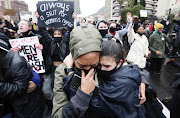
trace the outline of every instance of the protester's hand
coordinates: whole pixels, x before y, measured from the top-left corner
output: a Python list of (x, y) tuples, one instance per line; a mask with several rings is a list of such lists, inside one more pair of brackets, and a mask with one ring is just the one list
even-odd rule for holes
[(39, 18), (40, 17), (38, 12), (36, 10), (35, 14), (36, 18)]
[(129, 22), (132, 21), (132, 17), (130, 12), (128, 12), (126, 16), (127, 18), (128, 23)]
[(132, 24), (133, 23), (140, 17), (136, 16), (133, 16)]
[(63, 61), (63, 62), (67, 67), (68, 68), (72, 68), (73, 66), (73, 58), (71, 54), (71, 53), (67, 56), (66, 57)]
[(27, 93), (30, 93), (34, 91), (37, 87), (37, 86), (33, 81), (29, 81), (29, 85), (28, 88)]
[(156, 51), (156, 55), (160, 55), (158, 56), (162, 55), (162, 52), (158, 51)]
[(96, 84), (94, 80), (94, 70), (93, 67), (85, 77), (85, 74), (83, 70), (81, 73), (82, 77), (81, 75), (81, 89), (84, 93), (88, 94), (92, 93), (95, 88)]
[(76, 14), (74, 12), (72, 15), (72, 18), (76, 19)]
[(35, 48), (42, 50), (43, 50), (43, 45), (41, 44), (35, 44)]
[(11, 50), (15, 53), (16, 53), (20, 52), (18, 51), (21, 50), (20, 46), (16, 46), (18, 47), (14, 47), (9, 50)]
[(14, 30), (10, 29), (7, 30), (10, 32), (16, 32)]
[(140, 104), (142, 104), (146, 101), (145, 90), (145, 84), (143, 83), (142, 82), (139, 88), (139, 94)]

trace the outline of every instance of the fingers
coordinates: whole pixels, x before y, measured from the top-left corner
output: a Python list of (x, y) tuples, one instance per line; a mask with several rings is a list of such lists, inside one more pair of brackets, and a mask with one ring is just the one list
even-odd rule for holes
[(85, 74), (83, 70), (81, 70), (81, 76), (83, 80), (85, 78)]
[(88, 78), (92, 78), (94, 75), (94, 68), (90, 69), (90, 70), (86, 76)]

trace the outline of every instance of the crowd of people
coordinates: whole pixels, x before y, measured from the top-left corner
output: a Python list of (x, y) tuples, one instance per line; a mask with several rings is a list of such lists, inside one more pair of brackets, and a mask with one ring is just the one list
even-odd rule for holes
[[(150, 86), (147, 80), (148, 77), (144, 71), (147, 66), (147, 61), (151, 62), (151, 74), (155, 75), (161, 73), (161, 67), (164, 59), (167, 55), (173, 58), (180, 56), (180, 20), (177, 20), (178, 15), (175, 15), (173, 22), (177, 24), (171, 29), (171, 22), (166, 15), (161, 22), (156, 21), (147, 25), (139, 18), (128, 13), (126, 21), (122, 26), (119, 21), (107, 21), (101, 17), (96, 22), (91, 18), (84, 19), (80, 18), (74, 27), (49, 28), (47, 27), (38, 27), (38, 23), (33, 23), (32, 19), (26, 20), (22, 19), (16, 24), (12, 18), (1, 16), (0, 25), (0, 117), (3, 118), (85, 118), (151, 118), (151, 111), (148, 111), (147, 105), (143, 105), (150, 99), (146, 99), (146, 90)], [(37, 74), (24, 58), (20, 56), (18, 52), (22, 49), (18, 46), (12, 48), (8, 40), (28, 37), (32, 37), (37, 36), (39, 40), (39, 44), (35, 44), (35, 48), (41, 50), (44, 61), (45, 73)], [(172, 110), (171, 118), (177, 118), (179, 105), (178, 100), (180, 98), (177, 94), (179, 94), (180, 78), (178, 73), (176, 77), (176, 98), (170, 111)], [(159, 108), (159, 112), (152, 118), (165, 118), (160, 104), (156, 103), (155, 107)], [(172, 58), (168, 63), (175, 63)], [(37, 11), (35, 16), (39, 18)], [(76, 18), (73, 13), (73, 18)]]

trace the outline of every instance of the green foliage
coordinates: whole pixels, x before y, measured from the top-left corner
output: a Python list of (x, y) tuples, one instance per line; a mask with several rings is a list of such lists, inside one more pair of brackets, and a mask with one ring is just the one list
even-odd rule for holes
[(171, 21), (172, 21), (175, 15), (173, 14), (168, 14), (168, 20)]
[(127, 7), (133, 7), (134, 5), (134, 0), (126, 0), (127, 4)]
[(122, 17), (121, 22), (122, 23), (124, 23), (126, 20), (126, 15), (129, 11), (132, 15), (133, 16), (140, 16), (140, 10), (145, 10), (145, 6), (144, 8), (143, 6), (138, 4), (138, 5), (135, 6), (131, 8), (129, 7), (124, 8), (121, 13), (121, 19)]
[(140, 5), (144, 6), (145, 8), (146, 5), (145, 0), (140, 0)]

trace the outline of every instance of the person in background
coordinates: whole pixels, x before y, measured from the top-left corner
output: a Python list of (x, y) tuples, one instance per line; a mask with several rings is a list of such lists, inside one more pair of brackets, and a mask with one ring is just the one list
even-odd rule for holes
[(171, 26), (169, 19), (168, 21), (168, 16), (166, 15), (165, 14), (164, 18), (160, 23), (164, 25), (164, 29), (163, 34), (164, 32), (167, 36), (167, 32), (168, 33), (170, 29), (170, 24)]
[[(49, 57), (50, 53), (49, 48), (52, 40), (47, 32), (44, 28), (40, 28), (38, 32), (38, 34), (35, 34), (31, 31), (32, 27), (31, 23), (29, 21), (25, 20), (21, 20), (19, 23), (19, 30), (20, 34), (19, 37), (16, 38), (21, 38), (28, 37), (37, 36), (39, 40), (40, 44), (36, 44), (35, 47), (41, 50), (42, 50), (42, 55), (44, 60), (45, 68), (46, 73), (50, 72), (51, 63), (48, 61), (47, 61)], [(12, 51), (16, 53), (19, 52), (19, 48), (18, 46), (16, 47), (11, 48)]]
[(109, 34), (108, 33), (108, 22), (107, 22), (104, 20), (99, 20), (101, 21), (97, 22), (96, 27), (99, 31), (102, 37), (103, 42), (104, 41), (107, 41), (109, 39), (107, 38), (112, 38), (113, 36)]
[(162, 24), (158, 23), (156, 23), (155, 26), (155, 30), (151, 36), (150, 35), (149, 42), (149, 49), (151, 52), (150, 56), (151, 58), (152, 69), (155, 75), (156, 74), (160, 74), (160, 72), (163, 60), (165, 56), (165, 42), (172, 43), (173, 40), (169, 39), (166, 35), (166, 34), (163, 33), (164, 26)]
[(131, 20), (131, 13), (130, 16), (128, 12), (127, 17), (127, 22), (128, 22), (125, 28), (121, 30), (116, 31), (116, 27), (117, 29), (116, 24), (115, 22), (111, 22), (109, 25), (109, 29), (108, 34), (109, 34), (116, 38), (122, 42), (123, 38), (123, 37), (127, 32), (127, 30), (130, 24)]
[(132, 23), (130, 25), (128, 29), (128, 40), (130, 44), (131, 45), (130, 50), (128, 54), (126, 59), (128, 60), (126, 61), (134, 65), (135, 64), (137, 64), (139, 68), (144, 69), (146, 66), (146, 57), (147, 59), (149, 55), (149, 51), (148, 47), (149, 45), (147, 37), (144, 35), (145, 31), (142, 25), (138, 24), (136, 21), (137, 17), (133, 17)]

